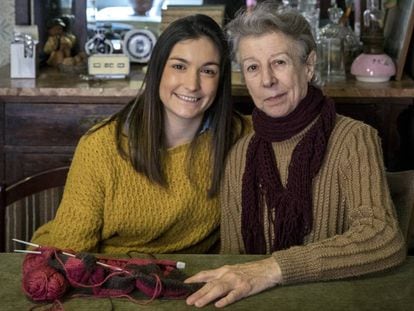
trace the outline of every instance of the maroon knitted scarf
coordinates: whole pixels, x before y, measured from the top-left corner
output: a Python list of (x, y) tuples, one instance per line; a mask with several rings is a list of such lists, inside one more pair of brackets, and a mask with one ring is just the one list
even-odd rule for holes
[[(309, 86), (307, 95), (289, 115), (272, 119), (259, 109), (254, 109), (252, 116), (255, 133), (249, 144), (246, 157), (246, 165), (242, 182), (242, 234), (246, 253), (261, 254), (266, 253), (266, 245), (264, 228), (265, 206), (267, 206), (267, 215), (270, 226), (274, 231), (272, 235), (270, 231), (267, 236), (275, 238), (270, 242), (271, 252), (288, 248), (295, 245), (303, 244), (304, 237), (311, 231), (313, 218), (312, 213), (312, 180), (321, 167), (329, 138), (335, 123), (335, 109), (333, 101), (323, 95), (321, 91), (313, 86)], [(318, 118), (294, 149), (290, 162), (286, 189), (282, 185), (271, 143), (287, 140), (304, 130), (315, 118)]]

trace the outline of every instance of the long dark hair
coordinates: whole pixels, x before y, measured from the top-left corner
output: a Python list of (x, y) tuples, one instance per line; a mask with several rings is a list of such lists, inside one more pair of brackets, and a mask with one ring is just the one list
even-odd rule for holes
[[(208, 192), (209, 197), (216, 195), (218, 191), (226, 156), (231, 146), (243, 132), (243, 119), (233, 109), (231, 98), (231, 67), (229, 49), (226, 39), (222, 30), (214, 20), (206, 15), (198, 14), (179, 19), (173, 22), (162, 32), (153, 50), (140, 94), (120, 111), (107, 120), (102, 126), (116, 120), (116, 137), (117, 149), (121, 156), (128, 159), (136, 171), (143, 174), (157, 184), (167, 187), (164, 170), (161, 164), (166, 150), (164, 120), (164, 106), (160, 99), (159, 92), (159, 87), (163, 71), (171, 51), (177, 43), (185, 40), (206, 37), (212, 41), (221, 55), (219, 83), (216, 97), (211, 105), (204, 114), (202, 122), (191, 144), (188, 163), (190, 163), (197, 145), (197, 137), (208, 119), (212, 147), (205, 151), (210, 152), (210, 159), (212, 168), (210, 188)], [(125, 138), (127, 138), (128, 146), (125, 150)], [(189, 168), (187, 174), (191, 177)]]

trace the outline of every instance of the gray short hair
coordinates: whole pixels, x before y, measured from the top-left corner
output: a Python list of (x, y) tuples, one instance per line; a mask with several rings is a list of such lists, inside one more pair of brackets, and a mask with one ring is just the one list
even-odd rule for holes
[(302, 48), (300, 58), (304, 63), (311, 51), (316, 50), (316, 43), (312, 33), (311, 27), (307, 21), (297, 10), (281, 8), (277, 3), (267, 1), (259, 4), (251, 11), (240, 11), (232, 21), (226, 27), (232, 46), (234, 58), (236, 56), (240, 41), (243, 37), (255, 35), (260, 35), (275, 32), (280, 32), (288, 36), (298, 43)]

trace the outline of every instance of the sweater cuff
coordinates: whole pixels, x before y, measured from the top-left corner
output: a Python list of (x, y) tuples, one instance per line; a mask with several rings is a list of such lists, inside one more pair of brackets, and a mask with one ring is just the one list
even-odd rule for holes
[(321, 270), (320, 263), (320, 258), (316, 258), (312, 256), (310, 252), (304, 250), (304, 247), (296, 246), (285, 250), (274, 252), (272, 255), (275, 259), (279, 265), (281, 270), (282, 276), (282, 280), (281, 284), (289, 284), (301, 282), (306, 282), (315, 280), (319, 279), (320, 274)]

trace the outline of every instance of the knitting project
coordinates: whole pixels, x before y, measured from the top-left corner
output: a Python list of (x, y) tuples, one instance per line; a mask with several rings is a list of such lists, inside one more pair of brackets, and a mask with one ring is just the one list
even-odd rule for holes
[(73, 252), (63, 252), (57, 248), (43, 247), (36, 248), (39, 254), (30, 253), (26, 255), (23, 264), (23, 274), (22, 287), (27, 297), (36, 302), (52, 302), (57, 301), (70, 291), (72, 297), (81, 296), (108, 297), (126, 297), (133, 301), (139, 302), (131, 295), (136, 296), (134, 292), (141, 292), (152, 300), (157, 298), (178, 299), (183, 299), (200, 288), (202, 283), (187, 284), (183, 282), (186, 276), (183, 272), (177, 269), (175, 261), (167, 260), (132, 258), (125, 259), (119, 258), (109, 258), (97, 257), (89, 253), (83, 253), (73, 254), (74, 257), (65, 255)]

